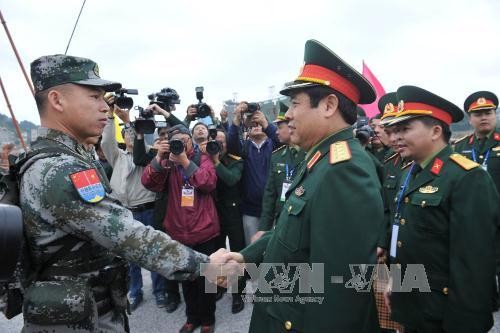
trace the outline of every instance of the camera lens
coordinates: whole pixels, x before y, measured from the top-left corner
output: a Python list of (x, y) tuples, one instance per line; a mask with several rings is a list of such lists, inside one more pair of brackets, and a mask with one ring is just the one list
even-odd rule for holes
[(219, 142), (215, 141), (216, 140), (212, 140), (208, 142), (207, 141), (206, 150), (209, 155), (215, 155), (219, 153), (222, 150), (220, 145)]
[(119, 108), (124, 109), (128, 109), (128, 110), (132, 109), (133, 105), (133, 99), (130, 97), (118, 97), (117, 99), (116, 97), (115, 103)]
[(199, 118), (204, 118), (210, 115), (211, 111), (209, 106), (205, 103), (199, 103), (197, 106), (197, 115), (195, 115)]
[(176, 139), (174, 139), (169, 141), (170, 148), (170, 152), (175, 155), (177, 155), (181, 154), (184, 150), (184, 144), (182, 140)]

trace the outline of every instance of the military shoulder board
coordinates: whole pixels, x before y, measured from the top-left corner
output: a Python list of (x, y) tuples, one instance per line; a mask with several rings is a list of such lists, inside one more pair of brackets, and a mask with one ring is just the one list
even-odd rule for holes
[(450, 155), (450, 159), (460, 166), (464, 169), (466, 170), (470, 170), (479, 166), (479, 164), (458, 153), (453, 153), (455, 154)]
[(334, 164), (351, 159), (352, 155), (347, 141), (340, 141), (334, 143), (330, 145), (330, 164)]
[(235, 160), (241, 160), (242, 158), (238, 156), (232, 154), (228, 154), (229, 157)]
[(464, 136), (458, 139), (453, 142), (453, 145), (455, 145), (463, 141), (467, 138), (469, 137), (469, 135), (465, 135), (467, 136)]
[(413, 162), (414, 161), (410, 161), (402, 165), (401, 169), (403, 170), (410, 166)]

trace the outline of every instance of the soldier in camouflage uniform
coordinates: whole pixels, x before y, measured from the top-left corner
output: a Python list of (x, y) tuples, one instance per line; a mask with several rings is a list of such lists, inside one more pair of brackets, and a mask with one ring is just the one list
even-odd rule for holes
[(31, 75), (36, 91), (36, 100), (40, 115), (42, 128), (40, 135), (33, 148), (52, 147), (65, 150), (60, 156), (47, 158), (37, 154), (34, 162), (24, 174), (20, 184), (21, 205), (24, 215), (25, 232), (32, 259), (39, 273), (37, 280), (26, 290), (23, 310), (24, 318), (24, 332), (118, 332), (129, 331), (125, 311), (127, 303), (126, 267), (118, 256), (170, 278), (193, 278), (199, 274), (200, 263), (209, 261), (207, 256), (196, 252), (172, 240), (166, 235), (134, 220), (130, 211), (108, 197), (109, 187), (105, 177), (88, 156), (82, 144), (88, 137), (99, 136), (105, 126), (108, 107), (103, 97), (105, 91), (113, 91), (120, 88), (121, 84), (100, 79), (96, 63), (88, 59), (62, 55), (40, 57), (31, 64)]

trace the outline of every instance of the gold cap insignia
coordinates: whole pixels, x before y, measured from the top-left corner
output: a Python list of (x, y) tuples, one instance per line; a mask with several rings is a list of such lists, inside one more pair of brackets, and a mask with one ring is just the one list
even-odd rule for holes
[(384, 112), (385, 113), (393, 113), (395, 109), (393, 104), (392, 103), (388, 103), (385, 105)]
[(400, 100), (398, 104), (398, 112), (403, 112), (404, 110), (404, 101), (402, 100)]
[(480, 98), (478, 98), (477, 103), (477, 104), (482, 105), (486, 104), (486, 99), (482, 97)]
[(434, 193), (438, 191), (438, 187), (434, 187), (429, 185), (428, 186), (422, 187), (419, 188), (419, 192), (422, 193)]

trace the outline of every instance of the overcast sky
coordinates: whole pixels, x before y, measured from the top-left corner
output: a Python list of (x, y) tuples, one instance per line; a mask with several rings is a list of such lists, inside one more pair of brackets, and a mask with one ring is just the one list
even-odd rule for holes
[[(183, 117), (188, 104), (196, 102), (194, 87), (205, 86), (205, 101), (219, 111), (223, 100), (232, 99), (235, 91), (239, 100), (256, 101), (269, 98), (273, 85), (275, 97), (284, 83), (296, 77), (302, 64), (304, 43), (311, 37), (320, 41), (360, 71), (363, 59), (388, 92), (403, 84), (413, 84), (437, 93), (462, 107), (464, 99), (476, 90), (490, 90), (500, 95), (500, 0), (431, 0), (407, 1), (400, 0), (328, 1), (223, 0), (197, 1), (151, 1), (87, 0), (69, 50), (68, 54), (90, 58), (99, 63), (101, 78), (119, 81), (127, 88), (137, 88), (141, 95), (134, 98), (136, 105), (148, 105), (146, 95), (166, 87), (175, 88), (181, 96), (181, 103), (176, 114)], [(42, 55), (63, 53), (82, 3), (75, 0), (0, 0), (0, 7), (27, 71), (31, 61)], [(3, 29), (0, 33), (0, 72), (17, 119), (39, 123), (36, 107)], [(0, 113), (9, 114), (2, 95), (0, 103)]]

